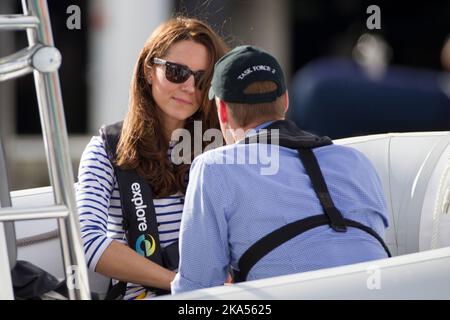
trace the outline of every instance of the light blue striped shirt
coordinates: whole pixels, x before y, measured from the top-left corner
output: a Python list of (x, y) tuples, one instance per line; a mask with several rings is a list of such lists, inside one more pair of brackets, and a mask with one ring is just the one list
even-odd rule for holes
[[(94, 271), (100, 258), (113, 239), (127, 245), (124, 229), (122, 225), (122, 213), (119, 189), (113, 168), (106, 154), (103, 140), (98, 136), (94, 136), (83, 152), (80, 162), (78, 178), (76, 189), (76, 199), (80, 222), (81, 232), (86, 260), (89, 268)], [(184, 197), (180, 192), (172, 196), (153, 200), (157, 217), (159, 235), (161, 244), (164, 247), (178, 240)], [(145, 290), (141, 285), (128, 283), (125, 299), (133, 299), (143, 294)]]
[[(261, 175), (262, 163), (248, 164), (229, 164), (236, 162), (236, 154), (249, 154), (256, 145), (232, 144), (205, 153), (196, 158), (192, 164), (180, 232), (180, 261), (179, 270), (172, 284), (172, 294), (203, 288), (222, 285), (227, 277), (229, 265), (238, 270), (238, 260), (246, 250), (259, 239), (284, 225), (309, 216), (323, 214), (323, 210), (295, 150), (273, 145), (262, 145), (272, 152), (279, 151), (279, 167), (276, 175)], [(328, 226), (321, 226), (304, 233), (278, 247), (261, 259), (249, 272), (247, 280), (252, 280), (354, 263), (387, 257), (383, 248), (377, 240), (363, 231), (350, 227), (346, 233), (336, 233)], [(370, 227), (382, 237), (387, 226), (387, 208), (379, 177), (369, 160), (355, 149), (336, 145), (328, 145), (314, 150), (334, 203), (346, 218), (358, 221)]]

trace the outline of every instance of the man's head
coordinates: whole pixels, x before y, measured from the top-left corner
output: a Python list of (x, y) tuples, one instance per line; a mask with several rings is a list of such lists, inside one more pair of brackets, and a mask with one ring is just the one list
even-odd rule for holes
[(241, 46), (232, 50), (215, 63), (214, 73), (209, 94), (210, 100), (215, 97), (221, 128), (228, 143), (232, 143), (243, 137), (230, 136), (230, 132), (224, 132), (228, 129), (234, 130), (239, 129), (248, 130), (266, 121), (283, 119), (288, 106), (288, 99), (283, 71), (275, 58), (267, 52), (252, 46)]

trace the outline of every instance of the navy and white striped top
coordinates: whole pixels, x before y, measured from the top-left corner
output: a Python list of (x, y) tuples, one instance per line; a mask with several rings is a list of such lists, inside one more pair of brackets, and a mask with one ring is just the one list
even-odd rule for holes
[[(127, 245), (124, 229), (122, 225), (122, 213), (119, 189), (112, 165), (107, 156), (102, 138), (98, 136), (94, 136), (85, 149), (81, 157), (76, 188), (76, 199), (80, 222), (81, 232), (87, 264), (90, 269), (95, 271), (96, 266), (103, 253), (112, 241), (116, 240)], [(154, 204), (157, 217), (159, 235), (161, 246), (165, 247), (178, 239), (184, 200), (184, 194), (178, 193), (169, 197), (154, 199)], [(125, 299), (132, 299), (145, 297), (146, 293), (144, 288), (140, 285), (128, 283)]]

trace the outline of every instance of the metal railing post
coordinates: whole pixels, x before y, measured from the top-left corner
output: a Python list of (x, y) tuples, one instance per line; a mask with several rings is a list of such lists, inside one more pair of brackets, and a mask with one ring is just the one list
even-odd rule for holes
[[(23, 15), (0, 15), (0, 29), (13, 30), (26, 30), (28, 38), (29, 47), (7, 57), (0, 58), (0, 81), (12, 79), (33, 72), (35, 82), (39, 111), (50, 181), (53, 188), (54, 200), (54, 205), (49, 207), (34, 207), (19, 209), (10, 207), (7, 202), (0, 210), (0, 239), (6, 239), (3, 222), (11, 221), (56, 218), (58, 223), (64, 269), (67, 281), (69, 299), (90, 299), (90, 295), (87, 268), (83, 250), (73, 184), (74, 180), (68, 144), (68, 138), (64, 114), (58, 71), (61, 61), (61, 55), (54, 45), (47, 3), (45, 0), (22, 0)], [(9, 249), (5, 241), (0, 241), (0, 279), (9, 283), (1, 283), (6, 286), (0, 293), (10, 297), (12, 293), (11, 277), (9, 268), (10, 262), (7, 254), (2, 254)], [(7, 186), (3, 193), (9, 196), (9, 190)], [(1, 268), (8, 267), (6, 271)]]
[[(74, 180), (68, 145), (67, 131), (65, 121), (59, 77), (57, 70), (50, 72), (40, 72), (34, 69), (34, 76), (40, 113), (40, 117), (51, 184), (53, 187), (56, 205), (66, 205), (69, 213), (66, 218), (57, 218), (60, 231), (60, 235), (66, 279), (74, 279), (76, 286), (69, 285), (69, 299), (90, 299), (88, 278), (85, 259), (80, 236), (80, 230), (73, 186)], [(39, 24), (36, 28), (26, 30), (30, 47), (39, 43), (49, 47), (54, 47), (47, 2), (40, 0), (22, 0), (24, 15), (37, 17)], [(73, 270), (77, 270), (75, 274), (71, 274)]]

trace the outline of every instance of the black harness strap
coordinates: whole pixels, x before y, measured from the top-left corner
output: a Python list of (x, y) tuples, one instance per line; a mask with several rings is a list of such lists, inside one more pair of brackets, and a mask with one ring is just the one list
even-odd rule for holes
[[(153, 196), (151, 188), (145, 179), (138, 175), (136, 170), (123, 170), (116, 165), (116, 151), (119, 140), (122, 127), (122, 122), (117, 123), (109, 126), (103, 126), (100, 131), (105, 145), (108, 156), (113, 166), (118, 183), (122, 208), (123, 224), (129, 246), (138, 253), (153, 262), (163, 266), (165, 262), (177, 263), (175, 269), (178, 265), (178, 261), (174, 262), (178, 256), (177, 252), (176, 258), (164, 259), (160, 244), (156, 214), (153, 201)], [(119, 282), (110, 289), (105, 299), (116, 299), (125, 294), (126, 286), (126, 282)], [(171, 292), (162, 289), (145, 287), (157, 294), (166, 294)], [(178, 249), (178, 241), (173, 247)]]
[[(303, 233), (314, 228), (324, 225), (328, 225), (337, 232), (346, 232), (348, 227), (352, 227), (357, 228), (366, 232), (378, 240), (390, 258), (391, 256), (390, 251), (382, 239), (373, 229), (358, 222), (348, 219), (344, 219), (341, 213), (335, 206), (333, 202), (316, 157), (313, 152), (312, 148), (328, 145), (332, 143), (328, 139), (313, 137), (307, 133), (305, 134), (297, 128), (289, 121), (277, 121), (266, 129), (280, 129), (279, 144), (286, 147), (297, 149), (299, 157), (311, 181), (314, 190), (318, 197), (325, 214), (312, 216), (288, 224), (270, 233), (259, 240), (249, 248), (240, 258), (238, 264), (239, 270), (233, 270), (234, 282), (240, 282), (245, 281), (252, 267), (262, 258), (270, 252), (282, 244)], [(250, 143), (250, 140), (246, 139), (243, 143)]]
[(312, 150), (307, 148), (301, 148), (297, 150), (300, 159), (311, 181), (314, 190), (319, 199), (319, 200), (324, 211), (330, 222), (330, 226), (337, 232), (346, 232), (347, 229), (342, 215), (339, 211), (335, 206), (333, 201), (330, 195), (319, 165), (315, 156)]
[[(307, 231), (317, 227), (330, 224), (330, 220), (326, 214), (313, 216), (293, 222), (282, 227), (263, 237), (250, 247), (241, 257), (239, 261), (239, 271), (233, 270), (234, 280), (236, 282), (240, 282), (245, 281), (252, 267), (261, 259), (270, 252), (282, 244)], [(346, 226), (357, 228), (366, 232), (377, 239), (381, 244), (390, 258), (391, 256), (389, 250), (379, 235), (372, 229), (358, 222), (348, 219), (342, 219)]]

